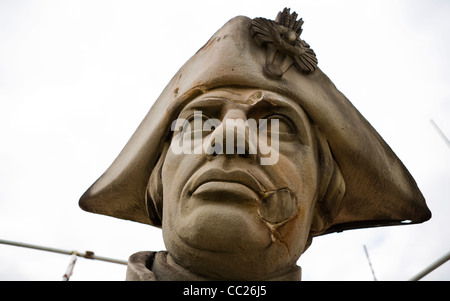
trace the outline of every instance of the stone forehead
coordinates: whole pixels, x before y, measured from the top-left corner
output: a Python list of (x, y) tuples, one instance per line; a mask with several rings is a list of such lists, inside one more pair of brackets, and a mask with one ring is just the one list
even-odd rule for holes
[(298, 107), (300, 107), (298, 103), (290, 98), (275, 92), (270, 91), (262, 89), (254, 88), (242, 88), (224, 87), (219, 88), (211, 90), (199, 96), (190, 102), (193, 103), (206, 99), (221, 99), (240, 104), (245, 104), (252, 105), (264, 100), (276, 106), (272, 101), (280, 101)]

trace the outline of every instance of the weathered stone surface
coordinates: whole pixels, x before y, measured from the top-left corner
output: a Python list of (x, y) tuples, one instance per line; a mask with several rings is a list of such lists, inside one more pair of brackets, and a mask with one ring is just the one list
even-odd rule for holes
[(314, 51), (300, 38), (302, 21), (285, 9), (274, 21), (261, 18), (251, 19), (240, 16), (228, 21), (175, 75), (113, 164), (86, 192), (79, 201), (84, 210), (162, 227), (167, 253), (139, 253), (130, 257), (128, 280), (193, 280), (216, 279), (245, 280), (298, 280), (301, 274), (295, 263), (316, 236), (332, 232), (360, 228), (423, 222), (432, 216), (414, 180), (402, 163), (381, 137), (320, 69)]

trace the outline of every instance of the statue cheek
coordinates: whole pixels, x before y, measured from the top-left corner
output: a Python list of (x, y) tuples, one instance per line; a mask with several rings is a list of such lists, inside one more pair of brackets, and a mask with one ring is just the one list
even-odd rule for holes
[(261, 200), (261, 204), (258, 213), (261, 219), (273, 225), (281, 223), (287, 220), (294, 215), (297, 211), (298, 206), (296, 196), (287, 188), (278, 189), (264, 192)]

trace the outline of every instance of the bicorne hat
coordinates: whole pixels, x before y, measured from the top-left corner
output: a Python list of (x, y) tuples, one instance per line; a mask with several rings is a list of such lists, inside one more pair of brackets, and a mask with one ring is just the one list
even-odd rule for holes
[(83, 210), (161, 227), (161, 222), (152, 206), (147, 206), (145, 195), (149, 178), (161, 153), (162, 143), (170, 133), (170, 126), (180, 110), (195, 97), (218, 87), (231, 86), (253, 87), (275, 92), (287, 96), (301, 106), (324, 136), (345, 182), (345, 193), (338, 208), (332, 208), (333, 215), (327, 219), (326, 225), (314, 235), (359, 228), (424, 222), (430, 218), (431, 214), (415, 181), (399, 159), (371, 125), (318, 67), (315, 54), (308, 44), (300, 38), (303, 20), (297, 20), (297, 15), (285, 9), (274, 21), (262, 18), (251, 19), (241, 16), (233, 18), (214, 34), (206, 44), (192, 57), (185, 64), (171, 80), (114, 162), (84, 194), (79, 203)]

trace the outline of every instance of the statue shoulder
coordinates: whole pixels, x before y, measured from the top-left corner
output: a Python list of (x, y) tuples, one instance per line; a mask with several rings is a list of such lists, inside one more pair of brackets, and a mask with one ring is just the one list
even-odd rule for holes
[(151, 270), (155, 257), (157, 252), (147, 251), (143, 251), (132, 254), (129, 258), (128, 263), (126, 277), (126, 281), (156, 281), (156, 278), (154, 274)]

